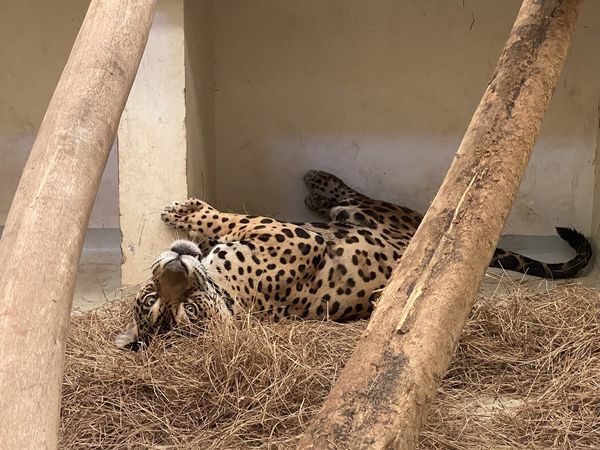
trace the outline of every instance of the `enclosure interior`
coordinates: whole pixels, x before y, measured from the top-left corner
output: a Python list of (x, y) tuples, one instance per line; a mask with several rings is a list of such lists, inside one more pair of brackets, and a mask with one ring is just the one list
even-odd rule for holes
[[(31, 0), (3, 0), (0, 18), (0, 218), (0, 231), (4, 225), (9, 209), (29, 153), (50, 100), (84, 17), (89, 2), (78, 0), (57, 0), (50, 2), (39, 2)], [(76, 305), (83, 308), (92, 307), (118, 288), (120, 281), (120, 243), (118, 197), (118, 169), (116, 148), (113, 146), (91, 216), (80, 267), (76, 298)]]
[[(322, 2), (228, 0), (212, 4), (214, 28), (211, 35), (198, 35), (208, 11), (197, 6), (187, 12), (185, 24), (190, 60), (200, 40), (212, 39), (213, 60), (204, 62), (214, 68), (214, 124), (215, 174), (210, 191), (219, 208), (305, 221), (310, 215), (304, 206), (303, 172), (315, 168), (333, 172), (367, 195), (426, 211), (439, 186), (485, 88), (520, 6), (521, 1), (410, 1), (378, 0), (376, 4), (355, 0), (329, 0)], [(582, 10), (571, 50), (506, 228), (503, 245), (551, 260), (563, 258), (570, 253), (554, 233), (554, 226), (575, 226), (587, 235), (598, 234), (594, 209), (595, 164), (599, 125), (599, 93), (597, 77), (600, 61), (597, 50), (599, 5), (588, 1)], [(186, 83), (196, 85), (194, 72), (188, 67)], [(187, 120), (188, 130), (197, 129), (192, 115)]]
[[(485, 88), (520, 5), (520, 0), (395, 1), (327, 0), (316, 2), (289, 0), (160, 0), (149, 43), (119, 130), (118, 151), (111, 154), (90, 221), (83, 262), (91, 261), (90, 283), (106, 292), (117, 289), (122, 252), (125, 285), (144, 279), (150, 261), (174, 236), (159, 222), (159, 211), (166, 202), (196, 194), (223, 209), (301, 221), (313, 217), (304, 206), (303, 172), (315, 168), (333, 172), (367, 195), (425, 211), (436, 193)], [(553, 235), (553, 226), (575, 226), (598, 242), (599, 211), (594, 201), (599, 124), (598, 54), (600, 4), (586, 1), (580, 16), (573, 44), (505, 232), (508, 247), (551, 260), (563, 258), (568, 252)], [(0, 17), (0, 56), (5, 70), (0, 71), (0, 142), (2, 153), (0, 168), (0, 225), (4, 224), (23, 166), (88, 5), (82, 0), (43, 2), (8, 0)]]

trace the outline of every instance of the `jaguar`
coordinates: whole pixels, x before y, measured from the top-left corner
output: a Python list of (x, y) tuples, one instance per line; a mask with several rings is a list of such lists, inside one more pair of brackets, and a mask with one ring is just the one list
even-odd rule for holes
[[(133, 319), (115, 340), (120, 348), (138, 349), (149, 344), (152, 337), (180, 325), (201, 323), (214, 318), (229, 320), (249, 313), (260, 319), (278, 321), (284, 318), (344, 320), (367, 319), (371, 315), (377, 298), (422, 220), (421, 214), (409, 208), (370, 198), (353, 189), (336, 176), (327, 172), (312, 170), (303, 177), (309, 192), (305, 202), (309, 209), (326, 217), (328, 222), (294, 223), (280, 221), (273, 218), (221, 212), (202, 200), (193, 198), (181, 203), (174, 202), (166, 207), (160, 217), (165, 223), (188, 236), (191, 240), (177, 240), (154, 261), (151, 278), (140, 287), (135, 299)], [(578, 277), (590, 261), (592, 250), (589, 240), (575, 229), (557, 228), (558, 235), (577, 252), (568, 262), (551, 264), (538, 261), (511, 251), (496, 249), (490, 266), (540, 277), (556, 279)]]

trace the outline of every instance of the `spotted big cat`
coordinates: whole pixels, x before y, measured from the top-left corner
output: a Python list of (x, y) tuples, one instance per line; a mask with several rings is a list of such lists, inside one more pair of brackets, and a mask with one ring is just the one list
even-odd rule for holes
[[(422, 220), (422, 215), (409, 208), (370, 198), (354, 190), (334, 175), (321, 171), (310, 171), (303, 178), (309, 192), (305, 202), (309, 209), (323, 215), (327, 222), (299, 223), (282, 222), (273, 218), (221, 212), (203, 201), (194, 198), (167, 206), (160, 217), (166, 224), (188, 235), (191, 240), (178, 240), (152, 264), (152, 276), (136, 294), (133, 320), (117, 338), (117, 346), (135, 349), (148, 344), (152, 336), (169, 330), (176, 326), (205, 321), (218, 317), (227, 321), (249, 313), (261, 319), (277, 321), (286, 318), (344, 321), (369, 317), (373, 311), (375, 302)], [(575, 251), (575, 256), (567, 262), (552, 264), (544, 263), (513, 252), (497, 249), (489, 266), (546, 278), (559, 279), (579, 276), (592, 257), (591, 244), (583, 235), (573, 229), (557, 228), (558, 233)]]

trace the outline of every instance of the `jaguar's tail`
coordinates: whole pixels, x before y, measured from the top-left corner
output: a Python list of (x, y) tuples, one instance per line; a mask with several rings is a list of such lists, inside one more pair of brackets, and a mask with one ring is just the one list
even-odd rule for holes
[(592, 246), (589, 240), (579, 232), (571, 228), (567, 228), (557, 227), (556, 230), (559, 236), (564, 240), (576, 251), (576, 255), (569, 261), (562, 263), (544, 263), (513, 252), (497, 248), (489, 266), (522, 273), (529, 275), (553, 279), (575, 278), (581, 275), (583, 271), (590, 261), (592, 256)]

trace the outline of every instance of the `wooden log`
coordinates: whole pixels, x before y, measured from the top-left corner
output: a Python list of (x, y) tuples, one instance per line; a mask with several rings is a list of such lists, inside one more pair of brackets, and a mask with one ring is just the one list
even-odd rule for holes
[(492, 77), (442, 185), (424, 219), (384, 291), (368, 327), (317, 416), (298, 446), (302, 449), (405, 449), (414, 448), (439, 384), (448, 366), (520, 184), (545, 112), (567, 53), (580, 4), (580, 0), (525, 0)]
[(78, 263), (92, 206), (111, 146), (115, 138), (118, 123), (145, 47), (154, 14), (156, 0), (92, 0), (35, 141), (11, 207), (0, 244), (0, 388), (0, 447), (8, 449), (57, 448), (61, 387), (63, 372), (65, 338), (71, 309)]

